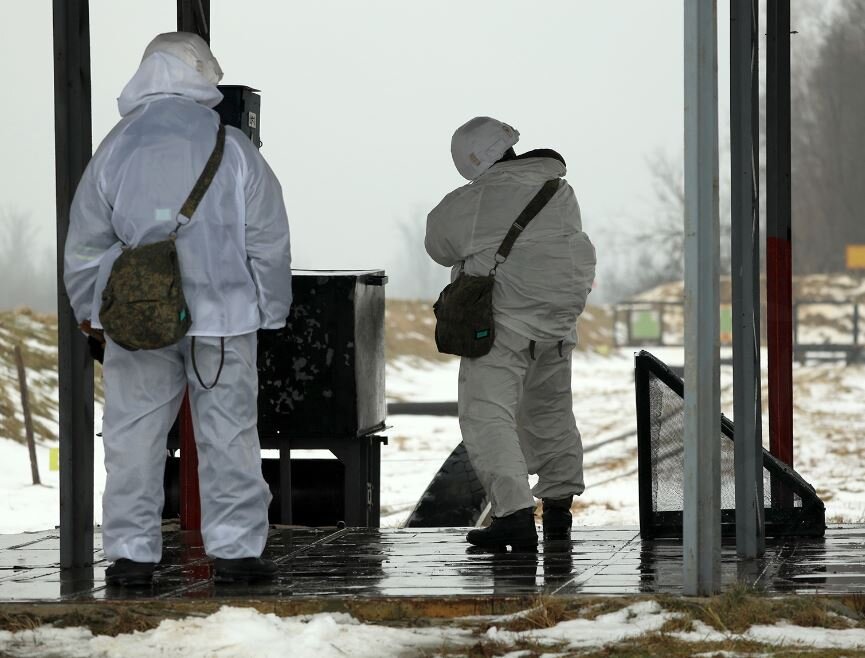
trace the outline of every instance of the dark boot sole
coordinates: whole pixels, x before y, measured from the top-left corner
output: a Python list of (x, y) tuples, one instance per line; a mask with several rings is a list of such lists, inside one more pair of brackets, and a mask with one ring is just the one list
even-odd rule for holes
[(545, 531), (543, 534), (543, 541), (571, 541), (571, 534), (570, 530), (552, 530), (550, 531)]
[(213, 579), (215, 583), (224, 584), (251, 584), (274, 580), (277, 574), (257, 575), (226, 573), (214, 573)]
[(152, 586), (152, 578), (136, 577), (112, 577), (105, 580), (107, 586), (129, 588), (148, 588)]
[(508, 552), (508, 545), (513, 553), (535, 553), (539, 550), (537, 541), (534, 542), (528, 541), (526, 542), (520, 542), (504, 544), (497, 543), (485, 544), (477, 544), (469, 542), (472, 548), (487, 552), (496, 553), (504, 553)]

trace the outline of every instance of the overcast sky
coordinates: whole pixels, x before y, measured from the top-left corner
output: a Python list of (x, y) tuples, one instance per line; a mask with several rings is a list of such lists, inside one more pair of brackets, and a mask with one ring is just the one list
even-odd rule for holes
[[(305, 3), (270, 0), (211, 0), (211, 46), (225, 72), (224, 84), (246, 84), (262, 90), (261, 149), (282, 183), (291, 226), (294, 266), (304, 268), (386, 268), (391, 276), (390, 295), (411, 292), (412, 261), (425, 258), (421, 243), (409, 248), (400, 223), (424, 224), (426, 212), (446, 193), (463, 183), (449, 157), (452, 130), (474, 115), (490, 115), (514, 125), (522, 135), (516, 151), (551, 146), (563, 154), (583, 212), (584, 229), (598, 244), (601, 264), (622, 255), (603, 252), (608, 235), (633, 229), (652, 212), (654, 201), (647, 158), (660, 149), (675, 155), (682, 151), (683, 0), (471, 0), (320, 0)], [(5, 86), (0, 125), (0, 206), (30, 213), (46, 245), (54, 238), (53, 90), (51, 1), (35, 0), (6, 7), (0, 26), (0, 78)], [(94, 148), (119, 118), (115, 99), (139, 63), (144, 47), (155, 34), (176, 29), (175, 0), (90, 0)], [(727, 141), (728, 53), (728, 3), (719, 2), (719, 59), (722, 143)]]

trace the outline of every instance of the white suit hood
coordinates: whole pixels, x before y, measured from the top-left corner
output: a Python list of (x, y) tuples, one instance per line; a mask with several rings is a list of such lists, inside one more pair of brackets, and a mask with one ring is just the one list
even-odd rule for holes
[(122, 91), (118, 99), (118, 108), (121, 116), (125, 116), (139, 107), (159, 98), (167, 96), (180, 96), (190, 99), (211, 109), (221, 102), (223, 96), (216, 86), (212, 84), (201, 74), (177, 57), (163, 52), (154, 52), (143, 59), (138, 69)]
[[(210, 107), (222, 98), (216, 87), (179, 59), (163, 53), (148, 54), (120, 97), (120, 111), (126, 114), (96, 150), (81, 179), (70, 212), (70, 225), (65, 247), (65, 285), (78, 322), (88, 319), (98, 328), (102, 291), (123, 245), (136, 246), (166, 239), (175, 227), (178, 214), (213, 150), (221, 117)], [(291, 300), (290, 239), (281, 186), (256, 147), (241, 131), (229, 125), (225, 133), (225, 147), (221, 163), (192, 220), (178, 231), (176, 240), (184, 292), (193, 321), (189, 336), (235, 336), (284, 326)]]
[(453, 161), (460, 174), (468, 180), (475, 180), (500, 159), (507, 150), (519, 141), (519, 132), (511, 126), (493, 118), (481, 116), (473, 118), (458, 128), (452, 136), (451, 151)]

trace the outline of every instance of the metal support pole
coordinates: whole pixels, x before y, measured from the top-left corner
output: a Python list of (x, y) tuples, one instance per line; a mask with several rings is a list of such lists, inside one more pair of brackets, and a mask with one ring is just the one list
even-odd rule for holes
[[(792, 318), (791, 172), (790, 79), (790, 0), (767, 0), (767, 86), (766, 97), (767, 171), (766, 176), (767, 196), (767, 330), (768, 344), (770, 449), (772, 454), (789, 466), (793, 466)], [(792, 505), (792, 497), (781, 492), (773, 483), (773, 506), (788, 507)]]
[[(183, 530), (200, 531), (201, 521), (200, 496), (198, 477), (198, 460), (188, 392), (184, 398), (179, 415), (180, 425), (180, 467), (181, 479), (180, 496), (181, 526)], [(177, 0), (177, 30), (199, 34), (209, 43), (210, 7), (209, 0)]]
[(57, 214), (56, 229), (57, 259), (60, 481), (60, 562), (63, 569), (91, 566), (93, 559), (93, 491), (94, 487), (93, 366), (85, 338), (78, 328), (63, 282), (63, 261), (72, 197), (92, 153), (89, 18), (89, 0), (53, 0), (53, 11), (55, 94), (55, 154)]
[(194, 33), (200, 35), (209, 45), (210, 41), (210, 0), (177, 0), (177, 30)]
[(734, 446), (737, 554), (744, 558), (755, 558), (765, 551), (761, 420), (759, 200), (759, 117), (758, 0), (731, 0), (730, 54), (731, 116), (732, 246), (733, 363), (735, 439)]
[(285, 525), (293, 525), (293, 486), (291, 468), (291, 457), (290, 440), (286, 437), (280, 441), (279, 448), (279, 476), (280, 508), (281, 512), (279, 522)]
[(717, 54), (717, 0), (684, 0), (685, 198), (685, 298), (684, 499), (683, 530), (684, 589), (685, 595), (712, 595), (720, 590), (720, 371), (719, 355), (720, 309), (719, 278), (720, 249), (719, 212)]

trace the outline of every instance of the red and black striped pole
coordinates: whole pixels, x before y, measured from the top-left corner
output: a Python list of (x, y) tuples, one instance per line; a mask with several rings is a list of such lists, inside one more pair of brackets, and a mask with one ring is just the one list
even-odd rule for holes
[[(182, 530), (200, 531), (201, 517), (198, 471), (198, 461), (189, 396), (187, 391), (180, 412), (179, 440), (180, 444), (180, 512), (181, 526)], [(209, 43), (210, 39), (210, 0), (177, 0), (177, 30), (196, 33)]]
[[(766, 179), (767, 234), (766, 241), (767, 321), (769, 386), (769, 424), (771, 453), (786, 464), (793, 466), (793, 398), (792, 377), (793, 343), (791, 193), (790, 53), (790, 0), (768, 0), (767, 13)], [(793, 502), (773, 484), (772, 506), (788, 507)]]

